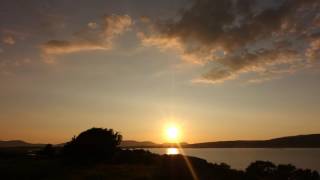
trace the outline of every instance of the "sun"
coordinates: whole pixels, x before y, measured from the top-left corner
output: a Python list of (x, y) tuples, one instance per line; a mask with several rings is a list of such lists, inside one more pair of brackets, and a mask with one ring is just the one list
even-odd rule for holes
[(179, 136), (179, 129), (178, 127), (174, 125), (171, 125), (167, 127), (166, 130), (166, 136), (167, 140), (169, 140), (171, 142), (176, 142), (178, 140)]

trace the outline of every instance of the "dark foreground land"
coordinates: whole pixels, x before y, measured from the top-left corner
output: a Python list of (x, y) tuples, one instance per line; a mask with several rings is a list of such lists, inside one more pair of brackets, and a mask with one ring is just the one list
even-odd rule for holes
[[(124, 180), (129, 179), (143, 180), (152, 179), (172, 179), (183, 180), (194, 179), (191, 174), (185, 160), (185, 157), (181, 155), (158, 155), (142, 150), (120, 150), (113, 156), (112, 160), (95, 162), (65, 159), (56, 153), (39, 151), (34, 148), (4, 148), (0, 149), (0, 179), (6, 180), (9, 179), (28, 179), (32, 180), (43, 179), (96, 179), (116, 179)], [(187, 157), (196, 173), (198, 179), (212, 180), (320, 180), (319, 174), (315, 171), (298, 169), (291, 165), (275, 165), (270, 162), (264, 162), (260, 161), (254, 162), (244, 171), (231, 169), (227, 164), (213, 164), (201, 159), (193, 157)]]

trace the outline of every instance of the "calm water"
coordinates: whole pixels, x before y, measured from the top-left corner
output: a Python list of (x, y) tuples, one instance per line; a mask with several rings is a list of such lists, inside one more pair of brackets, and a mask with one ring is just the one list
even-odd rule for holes
[[(300, 168), (309, 168), (320, 172), (320, 149), (275, 149), (237, 148), (203, 148), (201, 149), (187, 148), (183, 150), (186, 155), (198, 157), (214, 163), (219, 163), (223, 162), (229, 164), (232, 168), (239, 169), (244, 169), (252, 162), (258, 160), (266, 160), (271, 161), (277, 164), (286, 164), (290, 163)], [(172, 154), (181, 153), (178, 149), (174, 150), (176, 148), (149, 148), (151, 149), (145, 149), (158, 154)]]

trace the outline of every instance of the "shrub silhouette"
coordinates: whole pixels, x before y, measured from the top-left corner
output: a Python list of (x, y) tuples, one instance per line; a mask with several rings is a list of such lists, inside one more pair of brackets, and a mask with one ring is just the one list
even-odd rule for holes
[(257, 161), (251, 164), (250, 164), (246, 170), (246, 175), (248, 180), (283, 180), (287, 179), (292, 180), (319, 180), (320, 178), (318, 172), (309, 170), (310, 169), (296, 169), (296, 167), (292, 165), (279, 165), (277, 166), (270, 162), (266, 161)]
[(140, 149), (136, 149), (130, 150), (126, 149), (117, 152), (114, 157), (113, 160), (114, 163), (123, 164), (149, 164), (147, 165), (158, 163), (156, 162), (160, 161), (160, 156), (157, 155), (145, 150)]
[(272, 162), (266, 161), (257, 161), (253, 163), (252, 163), (248, 166), (246, 170), (248, 177), (248, 179), (252, 180), (261, 179), (269, 179), (274, 176), (275, 172), (277, 168)]
[(47, 144), (43, 149), (38, 152), (38, 155), (48, 156), (49, 157), (53, 157), (55, 154), (55, 149), (52, 144)]
[(100, 161), (111, 160), (112, 157), (117, 150), (120, 143), (121, 143), (122, 137), (118, 132), (114, 132), (113, 129), (92, 128), (80, 133), (77, 137), (73, 137), (71, 141), (65, 144), (62, 151), (64, 158), (71, 159), (75, 161)]
[(296, 167), (292, 165), (288, 164), (289, 165), (278, 165), (277, 169), (276, 174), (277, 179), (289, 179), (287, 178), (292, 177), (296, 170)]

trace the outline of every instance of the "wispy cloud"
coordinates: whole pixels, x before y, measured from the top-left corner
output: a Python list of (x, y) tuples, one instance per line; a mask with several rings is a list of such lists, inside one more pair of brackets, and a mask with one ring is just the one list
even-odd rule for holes
[(16, 43), (15, 39), (13, 35), (4, 35), (4, 36), (2, 40), (3, 43), (7, 45), (14, 45)]
[(89, 22), (85, 28), (78, 32), (74, 33), (74, 38), (71, 40), (50, 40), (45, 43), (41, 45), (42, 53), (43, 53), (44, 61), (48, 63), (53, 63), (56, 55), (60, 55), (79, 52), (81, 51), (104, 50), (108, 50), (112, 49), (114, 39), (130, 29), (130, 27), (133, 23), (131, 17), (127, 15), (110, 15), (103, 18), (103, 23), (99, 24), (95, 22)]
[(72, 42), (66, 41), (53, 40), (46, 42), (42, 47), (45, 54), (55, 55), (71, 53), (82, 51), (95, 50), (101, 50), (108, 49), (103, 46), (104, 45), (99, 45), (95, 43), (85, 42)]

